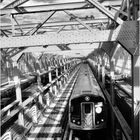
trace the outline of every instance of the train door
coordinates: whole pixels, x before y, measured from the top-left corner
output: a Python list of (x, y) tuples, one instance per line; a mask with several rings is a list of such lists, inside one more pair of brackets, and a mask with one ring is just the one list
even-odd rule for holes
[(82, 103), (81, 106), (81, 115), (82, 123), (82, 127), (86, 129), (87, 128), (88, 129), (92, 129), (94, 126), (94, 116), (93, 118), (94, 114), (94, 107), (93, 103)]

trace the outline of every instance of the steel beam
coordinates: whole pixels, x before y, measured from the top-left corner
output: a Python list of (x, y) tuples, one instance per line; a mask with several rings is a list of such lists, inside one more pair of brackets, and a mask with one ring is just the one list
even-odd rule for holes
[(114, 42), (103, 42), (101, 46), (101, 47), (110, 57), (111, 53), (111, 52), (114, 47)]
[(0, 30), (2, 32), (0, 33), (4, 35), (3, 36), (9, 37), (8, 36), (3, 30)]
[(32, 6), (20, 7), (13, 9), (14, 8), (8, 9), (2, 9), (1, 11), (1, 15), (10, 14), (19, 14), (34, 13), (43, 12), (58, 11), (68, 10), (81, 9), (85, 9), (90, 7), (83, 7), (87, 5), (87, 3), (85, 2), (74, 2), (72, 3), (68, 3), (54, 4), (44, 5), (36, 6)]
[[(79, 22), (75, 21), (67, 21), (63, 22), (48, 22), (44, 24), (42, 28), (50, 27), (63, 26), (77, 25), (81, 24)], [(84, 20), (82, 21), (86, 24), (90, 24), (103, 23), (107, 23), (108, 21), (108, 19), (106, 18), (99, 18), (101, 19), (88, 20)], [(39, 23), (33, 23), (31, 24), (20, 24), (20, 28), (24, 29), (27, 29), (32, 28)], [(6, 30), (10, 30), (11, 29), (11, 25), (7, 25), (5, 26), (0, 26), (0, 29)], [(17, 25), (15, 25), (15, 28), (16, 30), (19, 29), (19, 26)]]
[[(42, 12), (57, 11), (70, 10), (81, 9), (85, 9), (94, 8), (91, 6), (92, 7), (87, 6), (89, 7), (84, 7), (88, 4), (85, 2), (74, 2), (72, 3), (68, 3), (54, 4), (44, 5), (36, 6), (32, 6), (18, 7), (14, 8), (16, 9), (11, 8), (5, 9), (1, 9), (1, 11), (0, 15), (11, 14), (20, 14), (33, 13)], [(111, 2), (111, 1), (107, 3), (103, 3), (102, 5), (107, 6), (111, 5), (113, 6), (117, 6), (115, 5), (119, 6), (121, 3), (120, 1), (118, 2), (119, 1)]]
[(41, 23), (40, 23), (34, 28), (30, 31), (25, 34), (26, 35), (28, 35), (31, 31), (31, 35), (34, 35), (38, 30), (38, 29), (42, 27), (44, 23), (48, 21), (55, 13), (57, 11), (53, 11), (47, 18), (48, 19), (44, 19), (46, 20), (44, 21)]
[(125, 12), (112, 6), (109, 6), (109, 7), (122, 14), (123, 14), (123, 15), (128, 17), (128, 13)]
[(132, 54), (136, 54), (135, 53), (137, 50), (139, 43), (138, 45), (137, 39), (138, 37), (140, 41), (140, 36), (136, 34), (138, 33), (136, 32), (140, 32), (140, 27), (139, 29), (140, 21), (126, 21), (121, 27), (120, 25), (120, 30), (118, 35), (116, 39), (117, 40), (118, 40), (121, 45), (125, 46), (125, 47), (127, 50), (128, 51)]
[(63, 51), (64, 50), (62, 46), (63, 45), (57, 45), (58, 48)]
[(21, 27), (20, 26), (20, 25), (16, 19), (14, 15), (12, 16), (15, 21), (17, 24), (21, 32), (22, 34), (23, 32), (23, 31)]
[(136, 32), (138, 28), (139, 22), (137, 21), (127, 21), (123, 23), (125, 24), (120, 25), (117, 29), (113, 30), (94, 30), (91, 32), (87, 31), (89, 30), (70, 31), (61, 31), (59, 34), (55, 32), (50, 32), (43, 35), (26, 36), (16, 37), (4, 37), (0, 38), (2, 48), (21, 47), (37, 46), (50, 45), (65, 44), (84, 43), (102, 42), (113, 41), (117, 41), (127, 49), (131, 54), (135, 53), (135, 51), (138, 47), (138, 44), (136, 40)]
[(100, 5), (102, 4), (94, 0), (86, 0), (92, 4), (98, 9), (110, 18), (115, 21), (119, 24), (122, 24), (123, 22), (118, 16), (117, 18), (115, 17), (117, 16), (112, 13), (106, 8), (102, 5)]
[(69, 45), (64, 45), (65, 50), (72, 50), (67, 46)]
[(16, 50), (9, 54), (8, 57), (10, 58), (21, 52), (27, 48), (16, 48)]
[(28, 1), (29, 0), (9, 0), (9, 2), (8, 3), (3, 5), (1, 8), (5, 9), (6, 8), (13, 8), (18, 6)]
[[(65, 44), (82, 43), (98, 42), (107, 41), (114, 41), (116, 40), (116, 36), (113, 36), (112, 38), (112, 30), (101, 30), (103, 31), (98, 30), (94, 30), (91, 32), (90, 32), (87, 30), (81, 30), (77, 31), (73, 30), (74, 31), (61, 31), (59, 34), (55, 32), (52, 32), (46, 33), (42, 35), (27, 36), (15, 37), (6, 37), (0, 38), (2, 48), (20, 47), (38, 46), (48, 45)], [(110, 36), (111, 34), (111, 38)]]
[(82, 25), (88, 29), (90, 31), (92, 31), (92, 28), (84, 23), (83, 21), (74, 15), (65, 10), (64, 12), (69, 15), (69, 16), (73, 18), (77, 21)]
[(63, 44), (61, 45), (57, 45), (57, 47), (61, 49), (63, 51), (67, 50), (71, 50), (68, 46), (67, 44)]
[(140, 52), (139, 52), (134, 56), (133, 55), (132, 64), (133, 71), (132, 69), (133, 84), (132, 82), (133, 88), (132, 90), (133, 94), (133, 118), (134, 116), (133, 126), (134, 130), (133, 128), (133, 139), (135, 140), (139, 140), (140, 135), (139, 130), (139, 123), (140, 119), (139, 121), (140, 117), (139, 119), (140, 105), (140, 95), (139, 97), (140, 89)]
[(62, 26), (57, 30), (57, 34), (58, 33), (64, 29), (65, 27), (66, 26)]

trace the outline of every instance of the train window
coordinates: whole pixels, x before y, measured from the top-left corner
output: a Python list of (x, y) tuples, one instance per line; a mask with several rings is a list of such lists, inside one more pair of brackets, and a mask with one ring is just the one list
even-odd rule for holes
[(89, 114), (91, 111), (91, 105), (89, 104), (85, 104), (85, 114)]

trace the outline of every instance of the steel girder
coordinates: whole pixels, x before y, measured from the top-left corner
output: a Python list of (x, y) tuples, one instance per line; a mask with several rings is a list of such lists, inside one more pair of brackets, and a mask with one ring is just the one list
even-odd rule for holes
[(122, 24), (123, 25), (118, 26), (118, 28), (114, 30), (94, 30), (91, 32), (87, 31), (89, 30), (70, 31), (61, 31), (59, 34), (54, 32), (47, 33), (43, 35), (26, 36), (14, 37), (4, 37), (0, 38), (1, 44), (1, 48), (9, 48), (22, 47), (37, 46), (50, 45), (65, 44), (84, 43), (102, 42), (113, 41), (117, 41), (122, 45), (132, 54), (133, 54), (138, 47), (138, 43), (136, 39), (136, 35), (138, 28), (139, 22), (137, 21), (127, 21)]
[(98, 30), (94, 30), (91, 32), (90, 32), (87, 30), (81, 30), (77, 31), (73, 30), (74, 31), (61, 31), (59, 34), (55, 32), (46, 33), (43, 35), (24, 36), (16, 37), (4, 37), (0, 38), (1, 43), (1, 47), (3, 48), (20, 47), (38, 46), (48, 45), (65, 44), (82, 43), (96, 42), (109, 41), (115, 41), (116, 36), (110, 38), (110, 32), (111, 34), (112, 30), (104, 30), (102, 31)]
[[(42, 28), (49, 27), (64, 26), (79, 25), (80, 23), (76, 21), (66, 21), (64, 22), (48, 22), (43, 25)], [(100, 19), (86, 20), (82, 20), (82, 22), (84, 22), (86, 24), (92, 24), (103, 23), (107, 23), (108, 21), (108, 19), (106, 18), (98, 18)], [(20, 28), (23, 29), (27, 29), (35, 27), (35, 25), (39, 24), (37, 23), (34, 23), (30, 24), (21, 24), (20, 27), (17, 25), (15, 25), (15, 30), (20, 29)], [(6, 25), (8, 26), (1, 26), (0, 29), (5, 30), (11, 30), (11, 25)]]
[(0, 30), (2, 32), (0, 34), (3, 36), (9, 37), (8, 36), (4, 31), (5, 30)]
[(112, 6), (108, 6), (112, 9), (113, 9), (118, 12), (122, 14), (123, 14), (123, 15), (128, 17), (128, 13), (125, 12)]
[[(33, 32), (30, 33), (30, 31), (25, 34), (27, 35), (27, 34), (31, 34), (31, 35), (35, 34), (40, 27), (55, 13), (55, 11), (51, 13), (51, 16), (50, 14), (48, 18), (47, 16), (47, 18), (43, 23), (39, 24), (34, 28), (32, 29), (34, 30), (30, 30)], [(10, 58), (19, 53), (25, 49), (27, 48), (24, 47), (22, 48), (17, 48), (15, 49), (14, 47), (13, 51), (12, 49), (10, 53), (8, 53), (8, 57), (10, 57)]]
[(2, 7), (3, 9), (8, 8), (13, 8), (18, 6), (28, 1), (29, 0), (9, 0), (9, 3), (8, 3), (2, 6), (4, 7)]
[(140, 31), (139, 24), (140, 26), (140, 21), (125, 21), (123, 25), (119, 27), (120, 29), (119, 33), (116, 39), (120, 44), (124, 46), (126, 50), (128, 50), (131, 54), (140, 53), (139, 43), (138, 41), (140, 40), (140, 36), (139, 35)]
[[(30, 6), (22, 7), (18, 7), (14, 9), (10, 8), (12, 9), (2, 9), (1, 11), (1, 15), (10, 14), (19, 14), (34, 13), (43, 12), (58, 11), (68, 10), (81, 9), (85, 9), (86, 7), (84, 7), (88, 4), (85, 2), (73, 2), (75, 3), (70, 3), (54, 4), (45, 5), (35, 6)], [(90, 7), (87, 7), (87, 9), (88, 8)]]
[(101, 45), (101, 49), (103, 49), (110, 57), (112, 49), (115, 47), (114, 44), (114, 42), (103, 42)]
[(74, 15), (65, 10), (64, 12), (69, 15), (69, 16), (73, 18), (77, 21), (82, 25), (88, 29), (90, 31), (92, 31), (92, 28), (86, 24), (80, 19)]
[(46, 22), (54, 15), (56, 11), (54, 11), (41, 23), (37, 24), (37, 26), (30, 31), (24, 34), (26, 35), (31, 34), (29, 35), (34, 35), (38, 30), (40, 28), (44, 25), (42, 24), (46, 24), (44, 23)]
[(12, 50), (14, 51), (12, 51), (6, 55), (10, 58), (21, 52), (26, 49), (25, 47), (23, 48), (17, 48)]
[(56, 46), (62, 50), (62, 51), (67, 50), (71, 50), (68, 46), (67, 44), (61, 44), (63, 45), (58, 45)]
[(115, 15), (112, 13), (100, 3), (94, 0), (86, 0), (92, 4), (98, 9), (110, 18), (115, 21), (119, 24), (122, 24), (123, 23), (123, 19), (122, 21), (118, 16), (117, 18), (115, 13)]
[[(32, 6), (18, 7), (14, 8), (16, 9), (11, 8), (5, 9), (1, 9), (1, 11), (0, 15), (11, 14), (18, 14), (22, 13), (20, 14), (29, 13), (43, 12), (54, 11), (68, 10), (81, 9), (86, 9), (93, 8), (92, 6), (90, 7), (84, 7), (88, 4), (85, 2), (74, 2), (72, 3), (68, 3), (54, 4), (44, 5), (36, 6)], [(113, 6), (117, 6), (115, 5), (119, 6), (121, 5), (121, 1), (117, 1), (113, 2), (110, 1), (109, 3), (102, 3), (102, 5), (107, 6), (111, 5)], [(25, 1), (27, 0), (22, 0)]]

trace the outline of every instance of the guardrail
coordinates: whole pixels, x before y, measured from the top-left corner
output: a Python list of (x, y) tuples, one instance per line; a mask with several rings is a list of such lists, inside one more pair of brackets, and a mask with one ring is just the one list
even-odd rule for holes
[[(33, 95), (28, 97), (26, 100), (21, 103), (20, 101), (16, 100), (7, 106), (2, 109), (0, 113), (1, 113), (1, 117), (5, 118), (3, 119), (2, 118), (1, 128), (4, 128), (5, 124), (6, 126), (7, 124), (11, 119), (12, 118), (16, 115), (18, 115), (20, 113), (24, 114), (25, 110), (29, 107), (26, 106), (28, 105), (34, 101), (35, 100), (39, 100), (39, 101), (42, 105), (44, 108), (48, 105), (46, 104), (47, 105), (43, 105), (45, 103), (41, 101), (42, 99), (40, 101), (40, 96), (47, 97), (49, 98), (49, 92), (45, 93), (42, 93), (45, 91), (49, 89), (54, 86), (57, 81), (60, 80), (60, 81), (65, 83), (63, 83), (64, 85), (68, 78), (68, 77), (72, 70), (77, 64), (76, 62), (75, 64), (68, 68), (67, 71), (64, 72), (60, 75), (51, 81), (45, 86), (40, 85), (36, 84), (38, 85), (34, 85), (38, 87), (34, 90), (36, 91)], [(56, 67), (48, 71), (43, 73), (42, 75), (42, 72), (39, 76), (43, 75), (44, 74), (50, 73), (54, 70), (58, 68), (59, 67)], [(29, 81), (30, 80), (25, 80), (24, 83)], [(18, 119), (22, 119), (20, 121), (23, 119), (21, 118)], [(62, 77), (63, 79), (63, 80), (61, 79)], [(46, 96), (47, 94), (48, 96)], [(28, 129), (30, 129), (29, 127)], [(5, 117), (4, 116), (5, 114)]]

